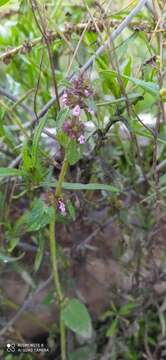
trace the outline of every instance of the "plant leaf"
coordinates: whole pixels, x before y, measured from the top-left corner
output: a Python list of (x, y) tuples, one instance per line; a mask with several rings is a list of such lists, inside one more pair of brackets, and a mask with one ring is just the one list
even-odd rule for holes
[(39, 147), (39, 143), (42, 131), (47, 121), (47, 118), (43, 118), (40, 122), (38, 126), (35, 129), (33, 140), (32, 149), (32, 163), (34, 167), (35, 167), (35, 166), (37, 162), (37, 158)]
[(26, 142), (23, 146), (22, 150), (22, 154), (23, 168), (26, 172), (30, 172), (29, 171), (32, 167), (31, 149), (29, 144)]
[(108, 337), (110, 337), (114, 336), (117, 330), (118, 322), (118, 318), (115, 318), (112, 322), (111, 326), (109, 327), (106, 333), (107, 338)]
[(5, 263), (14, 262), (19, 260), (23, 258), (24, 254), (24, 253), (17, 257), (11, 257), (6, 255), (2, 253), (0, 253), (0, 261)]
[[(147, 82), (143, 80), (138, 79), (134, 77), (129, 76), (122, 74), (120, 76), (125, 79), (127, 79), (134, 83), (135, 85), (139, 86), (145, 91), (151, 93), (151, 94), (156, 96), (159, 95), (159, 87), (156, 83), (152, 82)], [(116, 72), (112, 70), (102, 70), (101, 73), (110, 73), (111, 76), (117, 77), (117, 72)]]
[(71, 140), (73, 141), (70, 141), (68, 148), (67, 155), (68, 161), (70, 165), (74, 165), (81, 157), (81, 155), (78, 148), (78, 145), (75, 140)]
[[(114, 193), (118, 193), (121, 191), (118, 188), (111, 185), (96, 183), (83, 184), (79, 183), (73, 183), (65, 182), (62, 184), (62, 188), (68, 190), (87, 190), (92, 191), (101, 190), (108, 191)], [(49, 186), (53, 187), (56, 186), (57, 182), (55, 181), (56, 182), (51, 182), (50, 181)], [(45, 186), (46, 186), (49, 184), (44, 182), (40, 185)]]
[(47, 207), (43, 201), (39, 199), (37, 199), (34, 203), (32, 210), (27, 212), (24, 216), (23, 214), (22, 223), (27, 225), (27, 231), (29, 232), (33, 231), (37, 231), (42, 228), (49, 224), (52, 218), (53, 214), (53, 208), (49, 207)]
[(21, 176), (23, 175), (23, 171), (19, 169), (7, 168), (5, 168), (1, 167), (0, 170), (0, 177), (4, 177), (15, 176)]
[(123, 75), (123, 77), (131, 81), (136, 85), (141, 87), (141, 88), (147, 92), (151, 93), (153, 95), (159, 95), (159, 88), (157, 84), (152, 82), (147, 82), (143, 80), (138, 79), (133, 77), (128, 77), (130, 76)]
[(57, 116), (56, 121), (56, 125), (57, 129), (61, 128), (69, 113), (69, 109), (68, 108), (65, 108), (61, 109)]
[(91, 183), (87, 184), (75, 183), (70, 183), (64, 182), (62, 185), (62, 186), (64, 189), (73, 190), (87, 190), (92, 191), (99, 190), (103, 190), (115, 193), (120, 191), (119, 189), (111, 185), (103, 184)]
[(59, 144), (65, 148), (66, 148), (69, 142), (69, 138), (68, 138), (67, 134), (61, 131), (59, 131), (56, 136), (56, 138)]
[(88, 339), (91, 338), (92, 334), (92, 325), (90, 316), (85, 305), (78, 300), (76, 299), (71, 299), (67, 304), (62, 311), (62, 318), (66, 326), (76, 333), (84, 338)]
[(121, 307), (119, 313), (120, 316), (126, 316), (130, 313), (136, 308), (138, 307), (138, 304), (133, 302), (130, 302), (126, 304)]
[[(127, 58), (127, 63), (125, 65), (123, 69), (123, 75), (128, 77), (129, 76), (131, 75), (132, 59), (132, 58), (130, 55), (128, 59)], [(129, 79), (127, 78), (125, 79), (124, 80), (125, 87), (127, 86)]]

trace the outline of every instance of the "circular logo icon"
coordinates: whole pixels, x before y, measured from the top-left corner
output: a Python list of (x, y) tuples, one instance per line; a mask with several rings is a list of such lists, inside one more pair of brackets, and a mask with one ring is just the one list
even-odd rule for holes
[(15, 352), (15, 344), (8, 344), (6, 345), (7, 347), (7, 352)]

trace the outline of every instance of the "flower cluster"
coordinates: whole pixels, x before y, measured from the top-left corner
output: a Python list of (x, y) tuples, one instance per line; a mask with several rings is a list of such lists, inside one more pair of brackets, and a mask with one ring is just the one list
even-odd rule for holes
[(71, 139), (76, 140), (81, 144), (85, 143), (84, 130), (84, 124), (80, 120), (75, 117), (74, 117), (69, 120), (66, 120), (63, 125), (63, 130)]
[(79, 105), (80, 109), (84, 109), (87, 108), (87, 110), (88, 110), (85, 99), (92, 95), (94, 93), (89, 85), (89, 81), (82, 76), (84, 75), (80, 75), (79, 78), (75, 79), (72, 80), (71, 85), (68, 89), (66, 89), (62, 97), (62, 101), (63, 105), (68, 106), (72, 109)]
[(91, 112), (86, 103), (86, 98), (92, 95), (92, 89), (90, 88), (88, 80), (83, 77), (83, 75), (80, 75), (78, 79), (73, 79), (70, 87), (64, 91), (62, 98), (62, 101), (63, 105), (69, 107), (71, 111), (71, 117), (67, 120), (64, 123), (63, 127), (63, 131), (72, 139), (77, 140), (78, 143), (83, 144), (85, 143), (84, 129), (84, 125), (80, 120), (79, 118), (81, 114), (81, 109), (87, 110), (87, 111)]

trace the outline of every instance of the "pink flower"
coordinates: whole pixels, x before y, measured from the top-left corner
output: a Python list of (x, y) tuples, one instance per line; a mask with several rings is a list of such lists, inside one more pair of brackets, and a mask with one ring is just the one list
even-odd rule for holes
[(65, 91), (62, 97), (62, 101), (63, 105), (67, 105), (68, 99), (68, 95)]
[(87, 98), (88, 97), (90, 96), (90, 92), (86, 89), (84, 90), (84, 94)]
[(85, 142), (85, 136), (84, 135), (80, 135), (78, 139), (78, 141), (80, 144), (84, 144)]
[(81, 109), (79, 105), (76, 105), (73, 110), (72, 113), (73, 116), (75, 116), (79, 117), (81, 112)]
[(64, 216), (66, 215), (66, 208), (64, 202), (62, 200), (58, 200), (58, 206), (57, 206), (60, 213)]

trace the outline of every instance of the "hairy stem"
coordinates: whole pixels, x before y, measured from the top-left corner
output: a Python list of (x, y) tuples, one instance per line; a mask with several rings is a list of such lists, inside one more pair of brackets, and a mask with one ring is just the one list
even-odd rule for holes
[(68, 167), (68, 163), (67, 158), (65, 155), (61, 170), (59, 177), (58, 183), (56, 187), (55, 193), (55, 197), (57, 198), (61, 196), (62, 186), (63, 183), (67, 172)]
[[(54, 210), (54, 215), (49, 227), (50, 241), (50, 247), (51, 257), (52, 269), (54, 281), (60, 312), (60, 324), (61, 346), (61, 360), (66, 360), (66, 341), (65, 326), (64, 322), (62, 318), (62, 312), (64, 296), (62, 290), (59, 277), (58, 267), (57, 246), (55, 230), (56, 218), (56, 213)], [(62, 185), (64, 181), (65, 176), (67, 172), (68, 166), (68, 162), (66, 157), (65, 155), (64, 159), (59, 177), (59, 178), (55, 193), (55, 197), (58, 198), (61, 194), (62, 189)]]

